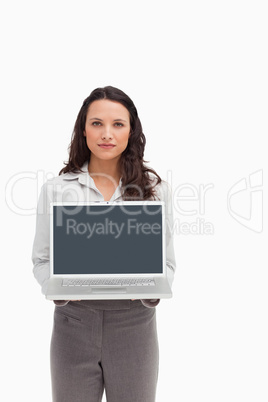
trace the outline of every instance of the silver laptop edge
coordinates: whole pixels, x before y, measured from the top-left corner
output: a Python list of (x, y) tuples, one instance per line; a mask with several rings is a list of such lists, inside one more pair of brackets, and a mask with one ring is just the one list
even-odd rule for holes
[[(55, 278), (60, 279), (71, 278), (69, 279), (75, 278), (79, 279), (81, 278), (86, 279), (88, 278), (97, 279), (105, 277), (106, 279), (132, 277), (146, 278), (165, 279), (167, 275), (166, 256), (166, 235), (165, 212), (165, 201), (117, 201), (113, 202), (107, 201), (101, 202), (51, 202), (50, 205), (50, 279)], [(157, 205), (161, 206), (162, 218), (162, 273), (132, 274), (127, 273), (123, 274), (54, 274), (53, 248), (54, 238), (54, 223), (53, 206), (75, 206), (80, 207), (87, 206), (91, 206), (96, 206), (124, 206), (141, 205), (145, 207), (148, 205)], [(153, 293), (150, 297), (150, 293), (154, 290), (152, 289), (148, 293), (148, 298), (155, 297)], [(125, 295), (120, 295), (119, 291), (118, 299), (122, 298), (126, 298)], [(110, 298), (109, 295), (102, 295), (102, 299)], [(53, 297), (47, 296), (48, 299)], [(55, 301), (58, 297), (54, 297)], [(172, 297), (171, 296), (164, 296), (166, 297)]]

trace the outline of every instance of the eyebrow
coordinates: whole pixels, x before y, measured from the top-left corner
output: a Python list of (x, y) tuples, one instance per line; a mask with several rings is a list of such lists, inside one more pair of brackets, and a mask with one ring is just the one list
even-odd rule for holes
[[(116, 119), (112, 120), (115, 122), (118, 121), (122, 121), (126, 123), (127, 123), (127, 121), (123, 119)], [(103, 120), (99, 118), (94, 117), (89, 119), (90, 120), (94, 120), (103, 121)]]

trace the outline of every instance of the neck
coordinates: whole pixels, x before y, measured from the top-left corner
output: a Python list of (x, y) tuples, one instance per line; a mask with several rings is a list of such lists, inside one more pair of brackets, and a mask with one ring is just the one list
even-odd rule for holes
[(89, 174), (92, 175), (93, 179), (97, 179), (97, 180), (105, 183), (106, 182), (116, 181), (118, 184), (121, 177), (119, 167), (119, 160), (102, 160), (94, 158), (94, 155), (91, 154), (91, 158), (88, 167)]

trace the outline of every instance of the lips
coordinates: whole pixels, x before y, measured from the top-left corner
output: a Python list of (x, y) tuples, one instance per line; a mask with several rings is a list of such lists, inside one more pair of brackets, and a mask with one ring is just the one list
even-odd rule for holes
[(98, 146), (104, 149), (111, 149), (115, 147), (115, 145), (113, 144), (98, 144)]

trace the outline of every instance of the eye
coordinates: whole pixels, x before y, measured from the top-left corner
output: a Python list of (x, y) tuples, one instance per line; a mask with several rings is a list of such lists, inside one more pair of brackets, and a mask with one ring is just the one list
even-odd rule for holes
[(99, 121), (95, 121), (91, 124), (94, 126), (100, 126), (101, 124)]
[(118, 122), (119, 123), (115, 123), (115, 126), (118, 127), (123, 127), (123, 124)]

